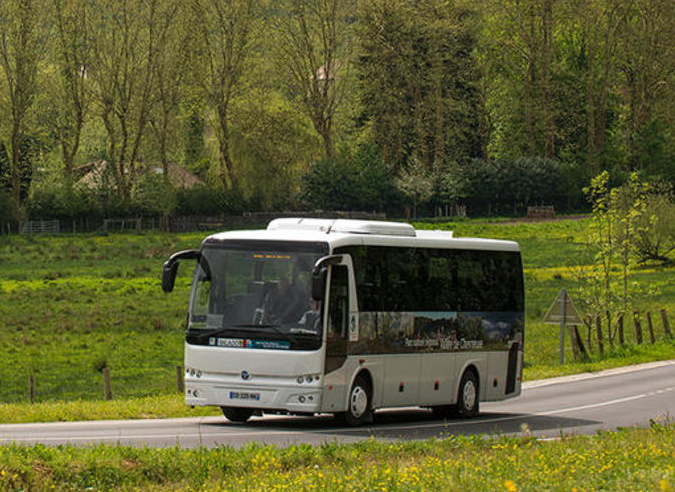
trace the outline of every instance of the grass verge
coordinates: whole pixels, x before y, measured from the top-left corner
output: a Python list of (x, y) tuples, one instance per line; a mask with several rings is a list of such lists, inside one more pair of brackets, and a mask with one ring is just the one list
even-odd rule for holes
[(237, 450), (229, 447), (188, 449), (175, 448), (161, 449), (102, 446), (88, 447), (0, 446), (0, 489), (5, 490), (149, 490), (270, 491), (279, 490), (380, 491), (425, 491), (436, 490), (511, 491), (651, 490), (672, 491), (675, 484), (675, 427), (657, 425), (649, 429), (630, 429), (593, 436), (565, 437), (555, 441), (540, 442), (529, 437), (512, 438), (454, 437), (423, 442), (382, 443), (371, 441), (348, 445), (326, 444), (320, 446), (300, 445), (287, 448), (253, 445)]

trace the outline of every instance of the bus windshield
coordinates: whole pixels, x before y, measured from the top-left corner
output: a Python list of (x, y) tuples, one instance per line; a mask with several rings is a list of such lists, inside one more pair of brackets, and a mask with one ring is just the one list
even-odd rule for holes
[(321, 304), (310, 299), (312, 270), (316, 260), (326, 253), (315, 244), (276, 245), (270, 244), (230, 244), (226, 242), (204, 247), (194, 275), (190, 304), (187, 339), (188, 343), (231, 347), (306, 350), (319, 349), (321, 342)]

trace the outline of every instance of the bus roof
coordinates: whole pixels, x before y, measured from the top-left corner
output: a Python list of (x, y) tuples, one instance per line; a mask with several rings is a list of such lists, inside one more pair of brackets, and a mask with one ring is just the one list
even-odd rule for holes
[(218, 243), (224, 241), (233, 240), (308, 241), (329, 243), (332, 247), (355, 245), (372, 245), (409, 247), (454, 248), (487, 250), (520, 251), (519, 245), (515, 241), (475, 238), (463, 238), (455, 237), (452, 231), (430, 230), (417, 230), (411, 224), (399, 222), (341, 219), (291, 218), (273, 219), (265, 229), (232, 231), (214, 234), (205, 239), (204, 243)]

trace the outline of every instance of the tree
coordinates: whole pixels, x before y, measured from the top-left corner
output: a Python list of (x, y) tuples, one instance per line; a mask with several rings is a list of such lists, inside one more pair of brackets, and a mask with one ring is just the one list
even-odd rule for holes
[(93, 50), (94, 54), (90, 72), (94, 86), (96, 103), (108, 136), (108, 157), (114, 165), (118, 196), (125, 203), (130, 200), (132, 187), (137, 176), (137, 165), (141, 156), (141, 147), (146, 135), (147, 127), (155, 93), (154, 68), (158, 51), (163, 48), (159, 42), (158, 10), (163, 3), (159, 0), (122, 0), (111, 2), (95, 0), (96, 20), (92, 28)]
[(621, 33), (621, 27), (624, 23), (631, 4), (620, 0), (604, 1), (592, 0), (572, 4), (572, 8), (583, 14), (578, 16), (581, 42), (579, 58), (582, 62), (580, 77), (585, 78), (586, 126), (586, 155), (589, 171), (592, 176), (598, 175), (605, 162), (605, 147), (608, 129), (608, 114), (610, 110), (610, 93), (616, 83), (615, 76), (619, 63), (617, 48)]
[(417, 209), (419, 205), (427, 203), (432, 198), (434, 190), (434, 173), (416, 159), (412, 159), (407, 168), (401, 172), (396, 181), (397, 189), (412, 202), (412, 217), (417, 219)]
[[(610, 174), (604, 171), (593, 179), (590, 186), (585, 190), (593, 206), (591, 234), (587, 237), (587, 247), (593, 259), (592, 264), (579, 270), (580, 296), (586, 304), (586, 311), (592, 318), (600, 316), (607, 318), (607, 326), (611, 326), (614, 319), (629, 313), (636, 293), (631, 280), (635, 263), (649, 261), (669, 262), (668, 254), (675, 250), (675, 229), (669, 221), (675, 213), (675, 205), (670, 194), (639, 178), (638, 173), (632, 173), (627, 181), (620, 186), (610, 187)], [(609, 335), (611, 344), (614, 335), (610, 330)]]
[(619, 40), (619, 48), (621, 56), (621, 69), (624, 76), (624, 85), (627, 96), (627, 132), (629, 170), (643, 170), (649, 163), (650, 155), (641, 154), (638, 143), (656, 116), (673, 111), (673, 103), (663, 98), (675, 81), (675, 47), (672, 42), (675, 32), (675, 13), (669, 0), (634, 0), (629, 3), (630, 9), (621, 28), (621, 36)]
[(51, 124), (61, 149), (66, 187), (71, 188), (74, 178), (74, 161), (80, 147), (82, 131), (89, 113), (91, 98), (91, 92), (87, 86), (87, 76), (92, 55), (91, 48), (90, 13), (88, 0), (55, 0), (53, 4), (55, 21), (54, 60), (56, 67), (56, 79), (50, 99), (54, 108)]
[(46, 26), (40, 22), (39, 2), (32, 0), (5, 0), (0, 11), (0, 59), (7, 86), (8, 103), (11, 115), (11, 134), (9, 140), (11, 193), (14, 209), (13, 215), (15, 219), (19, 217), (22, 200), (22, 163), (26, 163), (22, 155), (22, 148), (29, 133), (29, 120), (38, 89), (38, 68), (44, 54)]
[(231, 111), (233, 102), (243, 94), (247, 87), (247, 73), (252, 67), (251, 62), (260, 30), (261, 20), (261, 2), (257, 0), (192, 0), (192, 5), (195, 24), (198, 28), (196, 49), (205, 70), (202, 82), (208, 104), (213, 108), (214, 124), (218, 142), (218, 173), (224, 190), (230, 190), (237, 187), (237, 175), (231, 152)]
[[(482, 48), (488, 52), (483, 56), (485, 76), (495, 97), (507, 97), (508, 103), (501, 114), (494, 114), (495, 124), (506, 130), (504, 146), (510, 150), (512, 156), (546, 157), (551, 158), (556, 156), (556, 120), (558, 115), (554, 95), (556, 90), (553, 84), (555, 53), (555, 34), (558, 21), (557, 12), (560, 3), (553, 0), (502, 1), (486, 1), (486, 21), (484, 25)], [(504, 83), (508, 84), (507, 94), (503, 94)], [(501, 101), (491, 101), (490, 105), (500, 105)]]
[(241, 191), (249, 201), (263, 210), (286, 210), (297, 205), (297, 199), (301, 186), (302, 176), (307, 170), (307, 163), (321, 153), (321, 141), (307, 117), (291, 102), (284, 99), (280, 93), (255, 90), (245, 99), (233, 107), (233, 115), (237, 124), (233, 131), (233, 143), (232, 154), (238, 164)]
[(361, 4), (359, 38), (362, 44), (358, 64), (363, 96), (363, 119), (374, 141), (382, 148), (385, 162), (397, 171), (404, 168), (408, 159), (414, 158), (429, 170), (461, 160), (480, 156), (484, 146), (481, 142), (481, 105), (477, 83), (478, 74), (473, 56), (475, 45), (473, 14), (470, 10), (445, 1), (435, 0), (420, 3), (408, 0), (377, 0)]
[(154, 73), (153, 77), (156, 94), (156, 102), (150, 112), (149, 123), (157, 143), (159, 156), (162, 167), (165, 184), (169, 183), (169, 155), (172, 135), (175, 135), (176, 117), (179, 110), (181, 97), (183, 96), (183, 82), (187, 65), (188, 53), (186, 48), (188, 37), (184, 30), (184, 24), (178, 22), (179, 17), (184, 17), (184, 11), (178, 2), (161, 2), (158, 6), (156, 35), (158, 39), (158, 44), (161, 48), (157, 50), (157, 55), (152, 69)]
[(289, 73), (289, 89), (294, 96), (300, 99), (303, 107), (323, 141), (325, 157), (330, 158), (336, 155), (334, 127), (336, 113), (344, 101), (347, 92), (352, 81), (350, 76), (354, 15), (356, 4), (355, 0), (285, 0), (280, 3), (281, 13), (272, 21), (279, 37), (279, 47), (282, 59)]

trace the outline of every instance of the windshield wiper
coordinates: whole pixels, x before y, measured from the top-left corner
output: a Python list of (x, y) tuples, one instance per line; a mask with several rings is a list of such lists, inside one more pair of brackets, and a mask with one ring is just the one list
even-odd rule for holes
[(309, 329), (305, 328), (291, 328), (290, 331), (291, 334), (297, 335), (314, 336), (318, 336), (319, 332), (316, 330)]
[[(284, 338), (289, 340), (295, 344), (297, 341), (293, 334), (284, 332), (279, 329), (278, 325), (268, 325), (246, 324), (244, 325), (235, 325), (206, 331), (202, 333), (193, 333), (194, 336), (199, 339), (204, 339), (238, 330), (243, 331), (248, 331), (254, 329), (271, 330)], [(301, 333), (305, 335), (310, 333)]]

